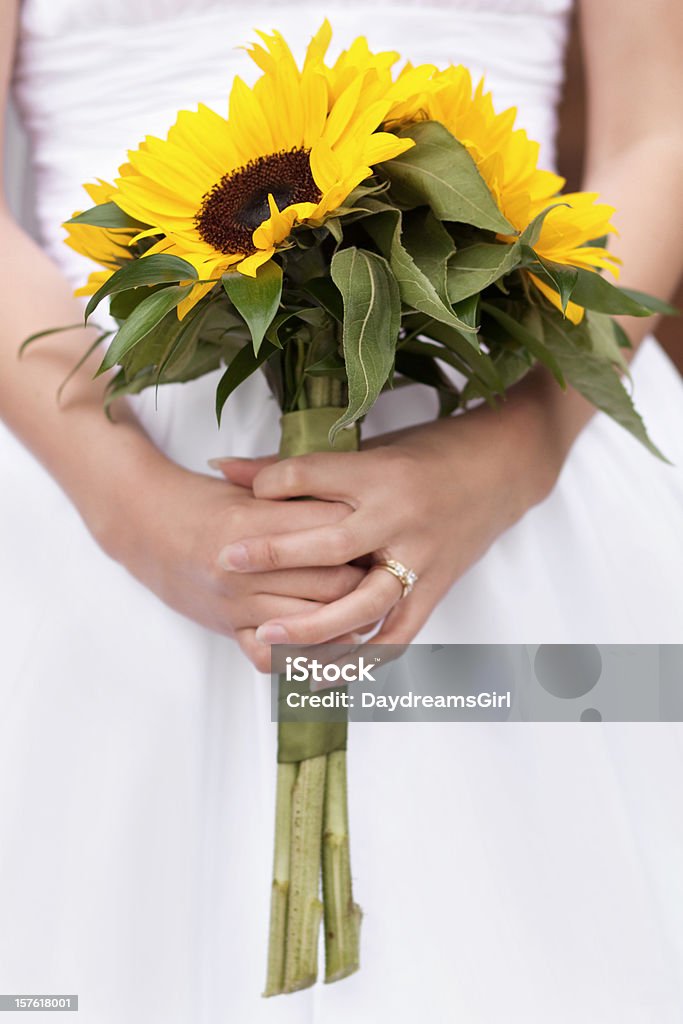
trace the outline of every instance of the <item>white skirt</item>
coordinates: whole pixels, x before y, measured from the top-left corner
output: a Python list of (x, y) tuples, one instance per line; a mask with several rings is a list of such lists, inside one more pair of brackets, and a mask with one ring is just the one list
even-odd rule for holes
[[(341, 983), (267, 1001), (262, 999), (268, 919), (275, 749), (267, 683), (233, 646), (168, 609), (100, 551), (56, 485), (8, 433), (0, 436), (3, 495), (0, 507), (0, 992), (79, 994), (82, 1024), (214, 1024), (218, 1021), (375, 1024), (457, 1020), (473, 1024), (680, 1023), (683, 1013), (683, 818), (679, 799), (683, 734), (679, 725), (363, 724), (353, 726), (350, 743), (352, 850), (356, 895), (364, 910), (362, 972)], [(497, 541), (487, 555), (454, 586), (418, 639), (428, 642), (557, 643), (676, 643), (683, 600), (683, 384), (657, 343), (648, 339), (634, 362), (635, 399), (653, 437), (676, 466), (662, 465), (605, 416), (597, 416), (580, 437), (552, 495)], [(277, 420), (260, 380), (247, 385), (219, 435), (211, 423), (210, 380), (194, 386), (167, 389), (156, 419), (143, 396), (139, 412), (159, 443), (183, 464), (201, 469), (210, 456), (273, 450)], [(385, 396), (371, 417), (373, 432), (396, 424), (395, 396)], [(428, 401), (417, 387), (398, 420), (425, 418)]]

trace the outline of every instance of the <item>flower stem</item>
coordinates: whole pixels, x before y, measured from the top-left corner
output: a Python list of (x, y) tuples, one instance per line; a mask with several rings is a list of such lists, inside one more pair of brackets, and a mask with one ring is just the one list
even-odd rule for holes
[(348, 976), (359, 968), (359, 943), (362, 912), (353, 899), (351, 878), (347, 799), (346, 751), (336, 751), (327, 755), (323, 844), (323, 891), (325, 922), (325, 982), (330, 983)]
[(289, 896), (287, 910), (287, 926), (284, 992), (292, 992), (310, 986), (316, 982), (319, 932), (322, 915), (322, 904), (319, 897), (321, 862), (321, 844), (327, 756), (321, 755), (300, 762), (292, 796)]
[(284, 993), (285, 961), (288, 897), (290, 882), (290, 862), (292, 795), (297, 775), (297, 765), (293, 763), (279, 763), (277, 773), (275, 839), (273, 867), (267, 976), (264, 996), (271, 996)]

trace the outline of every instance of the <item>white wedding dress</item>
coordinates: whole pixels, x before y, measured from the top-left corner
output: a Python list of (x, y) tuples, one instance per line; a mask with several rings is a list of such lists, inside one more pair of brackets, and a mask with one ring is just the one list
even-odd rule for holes
[[(82, 1024), (342, 1024), (444, 1024), (679, 1024), (683, 1016), (683, 733), (678, 725), (358, 724), (350, 734), (350, 792), (356, 897), (365, 910), (362, 971), (345, 982), (267, 1001), (262, 999), (268, 914), (275, 747), (267, 684), (231, 644), (171, 612), (96, 547), (69, 502), (33, 458), (4, 430), (0, 435), (0, 993), (79, 993)], [(235, 46), (253, 38), (253, 28), (281, 28), (299, 51), (325, 14), (332, 20), (337, 47), (362, 31), (378, 49), (396, 48), (414, 61), (461, 62), (486, 75), (499, 106), (513, 105), (550, 163), (569, 0), (454, 0), (448, 3), (239, 3), (229, 0), (23, 0), (14, 92), (32, 144), (39, 224), (46, 250), (75, 284), (88, 269), (62, 242), (61, 222), (84, 203), (81, 181), (113, 176), (127, 149), (147, 133), (164, 133), (178, 109), (204, 100), (222, 111), (233, 74), (249, 75), (249, 61)], [(657, 461), (611, 421), (598, 415), (578, 440), (552, 496), (501, 538), (444, 600), (421, 635), (425, 642), (674, 643), (681, 640), (683, 475)], [(201, 472), (212, 455), (265, 453), (277, 447), (277, 412), (262, 380), (253, 380), (230, 401), (219, 432), (214, 424), (212, 379), (161, 390), (157, 412), (151, 392), (135, 401), (140, 416), (155, 441), (176, 461)], [(635, 397), (653, 436), (677, 467), (683, 466), (683, 384), (655, 340), (646, 341), (634, 362)], [(366, 425), (371, 432), (433, 416), (432, 396), (416, 387), (382, 399)]]

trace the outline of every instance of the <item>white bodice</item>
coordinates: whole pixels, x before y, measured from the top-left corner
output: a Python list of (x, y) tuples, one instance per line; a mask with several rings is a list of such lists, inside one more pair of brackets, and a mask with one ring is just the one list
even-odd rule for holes
[(499, 107), (517, 105), (520, 123), (543, 145), (545, 162), (552, 164), (556, 101), (562, 78), (562, 60), (569, 0), (404, 0), (399, 4), (376, 0), (370, 3), (309, 0), (238, 3), (234, 0), (58, 0), (24, 0), (14, 84), (17, 103), (31, 142), (39, 229), (46, 248), (74, 281), (84, 276), (84, 262), (61, 243), (61, 222), (84, 205), (83, 181), (114, 176), (127, 151), (144, 135), (164, 133), (178, 109), (203, 101), (223, 112), (232, 76), (254, 77), (255, 67), (238, 46), (254, 38), (254, 28), (280, 28), (299, 54), (325, 14), (334, 28), (333, 49), (340, 49), (361, 32), (376, 49), (395, 49), (414, 62), (466, 63), (476, 75), (485, 72)]

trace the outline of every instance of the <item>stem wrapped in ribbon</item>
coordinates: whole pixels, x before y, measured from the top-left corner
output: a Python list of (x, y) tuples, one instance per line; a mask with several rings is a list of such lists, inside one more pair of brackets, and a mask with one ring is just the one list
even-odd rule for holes
[[(324, 917), (326, 982), (339, 980), (358, 969), (361, 910), (353, 901), (350, 863), (346, 763), (347, 722), (280, 722), (278, 728), (278, 759), (275, 838), (266, 996), (296, 991), (316, 982), (320, 922)], [(358, 426), (340, 432), (333, 450), (328, 433), (344, 410), (323, 404), (287, 413), (282, 418), (280, 457), (332, 450), (356, 451), (359, 441)], [(339, 382), (318, 378), (308, 393), (309, 401), (325, 402), (336, 396)], [(288, 692), (281, 677), (281, 699)]]

